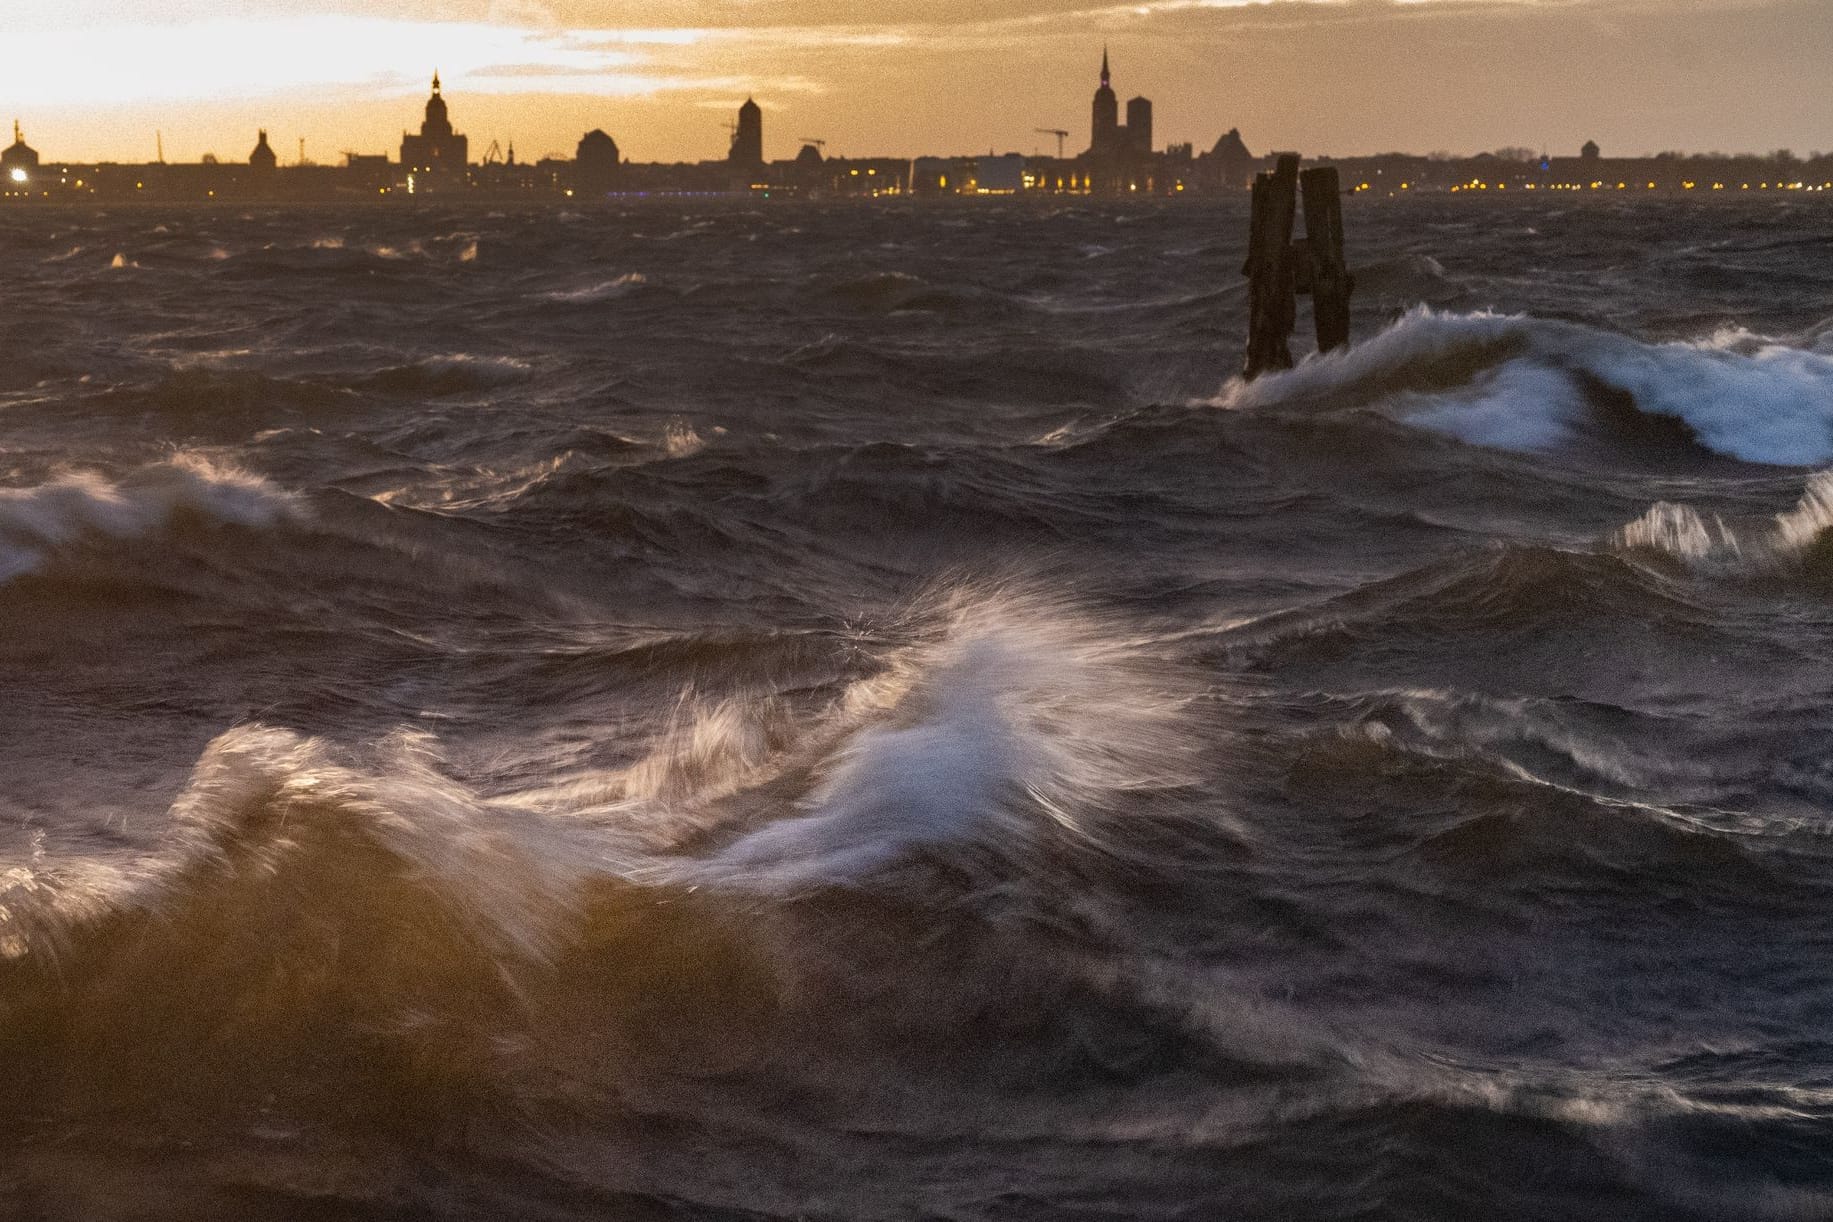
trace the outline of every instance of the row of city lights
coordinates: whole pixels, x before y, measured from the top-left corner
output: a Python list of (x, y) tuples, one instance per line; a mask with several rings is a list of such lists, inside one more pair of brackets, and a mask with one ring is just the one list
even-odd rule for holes
[[(1739, 190), (1771, 190), (1817, 192), (1833, 190), (1833, 181), (1814, 186), (1803, 182), (1786, 183), (1778, 182), (1773, 184), (1764, 182), (1756, 185), (1745, 183), (1737, 185)], [(1576, 191), (1609, 189), (1609, 185), (1601, 180), (1588, 184), (1556, 183), (1543, 185), (1532, 183), (1524, 184), (1520, 189), (1531, 191), (1542, 189), (1552, 191)], [(1450, 192), (1486, 191), (1492, 189), (1490, 184), (1478, 181), (1452, 186)], [(1695, 181), (1684, 181), (1680, 185), (1683, 190), (1708, 189), (1715, 191), (1730, 189), (1725, 183), (1712, 183), (1709, 188)], [(1633, 189), (1627, 182), (1618, 182), (1614, 188), (1619, 191)], [(1660, 189), (1656, 182), (1647, 182), (1646, 190)], [(1509, 184), (1497, 183), (1495, 190), (1506, 190)], [(1357, 191), (1369, 189), (1367, 184), (1362, 184)], [(1402, 184), (1402, 190), (1407, 189), (1407, 184)]]
[[(1817, 186), (1798, 181), (1791, 183), (1759, 183), (1754, 189), (1749, 182), (1738, 185), (1740, 190), (1775, 190), (1817, 192), (1833, 190), (1833, 180)], [(1607, 184), (1600, 179), (1587, 185), (1568, 183), (1535, 184), (1528, 183), (1521, 186), (1521, 190), (1578, 191), (1607, 189)], [(1450, 187), (1450, 193), (1491, 190), (1491, 185), (1478, 179)], [(28, 172), (22, 168), (14, 168), (9, 175), (13, 183), (24, 184), (29, 181)], [(1371, 183), (1364, 181), (1352, 188), (1352, 194), (1366, 193), (1375, 189)], [(1680, 186), (1687, 191), (1705, 188), (1697, 181), (1684, 181)], [(415, 193), (415, 177), (409, 174), (407, 181), (407, 193)], [(1025, 186), (1032, 189), (1038, 180), (1029, 173), (1025, 178)], [(1709, 189), (1715, 191), (1728, 190), (1726, 183), (1713, 182)], [(1619, 181), (1615, 190), (1630, 190), (1628, 183)], [(1411, 182), (1402, 182), (1399, 189), (1406, 192), (1411, 189)], [(1650, 181), (1645, 187), (1649, 190), (1658, 190), (1658, 183)], [(1499, 191), (1508, 189), (1508, 183), (1497, 183), (1494, 188)], [(938, 185), (947, 189), (947, 178), (943, 177)], [(876, 176), (877, 169), (867, 169), (867, 175)], [(860, 170), (856, 168), (851, 170), (852, 176), (859, 176)], [(1182, 191), (1185, 184), (1178, 182), (1176, 189)], [(79, 179), (75, 184), (79, 189), (85, 184)], [(144, 189), (144, 183), (136, 183), (136, 189)], [(982, 189), (981, 194), (996, 193)]]
[[(1798, 181), (1791, 183), (1740, 183), (1735, 190), (1771, 190), (1815, 192), (1833, 191), (1833, 181), (1817, 185)], [(1538, 184), (1528, 183), (1519, 185), (1519, 190), (1575, 191), (1611, 189), (1602, 179), (1587, 184), (1561, 183)], [(1693, 181), (1684, 181), (1679, 185), (1684, 191), (1703, 190), (1721, 191), (1733, 188), (1722, 182), (1714, 182), (1709, 185)], [(1492, 190), (1492, 184), (1475, 180), (1448, 188), (1453, 193)], [(1365, 181), (1352, 188), (1352, 194), (1367, 193), (1378, 189), (1375, 185)], [(1628, 182), (1617, 182), (1615, 190), (1633, 190)], [(1661, 187), (1655, 182), (1647, 182), (1645, 190), (1657, 190)], [(1507, 183), (1493, 184), (1493, 189), (1500, 191), (1509, 189)], [(1410, 191), (1411, 182), (1404, 182), (1399, 185), (1400, 191)]]

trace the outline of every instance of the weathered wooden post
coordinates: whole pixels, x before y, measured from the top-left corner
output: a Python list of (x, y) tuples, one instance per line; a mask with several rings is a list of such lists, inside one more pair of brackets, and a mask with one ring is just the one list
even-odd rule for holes
[[(1349, 301), (1355, 283), (1346, 266), (1338, 170), (1325, 166), (1299, 173), (1297, 154), (1280, 155), (1275, 172), (1260, 174), (1254, 183), (1248, 257), (1242, 273), (1250, 278), (1248, 347), (1243, 376), (1250, 380), (1267, 371), (1289, 369), (1293, 364), (1288, 342), (1296, 321), (1296, 294), (1311, 294), (1319, 352), (1325, 352), (1348, 345), (1350, 329)], [(1294, 242), (1292, 232), (1301, 184), (1306, 235)]]
[(1295, 281), (1292, 236), (1297, 200), (1299, 156), (1282, 154), (1273, 173), (1260, 173), (1253, 186), (1249, 253), (1242, 273), (1249, 277), (1249, 336), (1243, 377), (1253, 379), (1264, 371), (1290, 369), (1293, 363), (1287, 341), (1296, 321)]
[(1350, 334), (1349, 300), (1355, 284), (1344, 259), (1344, 239), (1338, 170), (1334, 167), (1320, 167), (1305, 171), (1301, 176), (1307, 252), (1318, 350), (1324, 352), (1348, 345)]

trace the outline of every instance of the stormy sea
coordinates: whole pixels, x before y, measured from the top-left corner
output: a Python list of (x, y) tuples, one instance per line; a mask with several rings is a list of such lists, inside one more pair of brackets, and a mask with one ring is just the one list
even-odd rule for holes
[(1355, 346), (1243, 383), (1245, 203), (872, 205), (658, 200), (594, 208), (9, 209), (0, 222), (0, 1218), (37, 1219), (1070, 1219), (1828, 1219), (1833, 1197), (1833, 207), (1794, 201), (1349, 200)]

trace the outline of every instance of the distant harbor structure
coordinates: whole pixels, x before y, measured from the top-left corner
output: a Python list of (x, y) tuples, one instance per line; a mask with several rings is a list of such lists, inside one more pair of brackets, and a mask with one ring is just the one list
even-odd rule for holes
[[(1089, 142), (1081, 153), (1064, 155), (1072, 132), (1062, 126), (1025, 123), (1027, 134), (1056, 136), (1056, 153), (1006, 151), (962, 156), (856, 157), (833, 154), (824, 139), (803, 138), (795, 157), (772, 161), (765, 156), (764, 108), (750, 95), (736, 108), (724, 157), (698, 161), (640, 162), (629, 159), (607, 127), (594, 127), (581, 136), (573, 155), (517, 161), (512, 140), (506, 157), (493, 139), (481, 159), (472, 162), (470, 139), (456, 130), (441, 75), (435, 71), (418, 131), (403, 131), (396, 159), (384, 152), (346, 152), (341, 165), (314, 165), (305, 160), (282, 165), (264, 127), (244, 163), (207, 156), (197, 164), (111, 163), (42, 162), (15, 120), (13, 144), (0, 152), (0, 202), (17, 203), (86, 199), (206, 200), (217, 199), (322, 200), (413, 196), (567, 198), (692, 194), (773, 197), (840, 197), (1072, 195), (1122, 197), (1246, 194), (1258, 175), (1275, 170), (1277, 157), (1252, 153), (1240, 129), (1232, 127), (1201, 154), (1189, 142), (1156, 147), (1154, 102), (1140, 94), (1122, 106), (1114, 86), (1113, 59), (1104, 46), (1089, 115)], [(1406, 155), (1313, 159), (1318, 166), (1335, 166), (1346, 195), (1400, 199), (1416, 193), (1472, 194), (1565, 191), (1677, 194), (1705, 192), (1833, 191), (1833, 155), (1802, 160), (1783, 150), (1764, 157), (1688, 157), (1670, 152), (1647, 158), (1606, 159), (1596, 141), (1587, 141), (1575, 156), (1557, 157), (1515, 148), (1463, 158)]]

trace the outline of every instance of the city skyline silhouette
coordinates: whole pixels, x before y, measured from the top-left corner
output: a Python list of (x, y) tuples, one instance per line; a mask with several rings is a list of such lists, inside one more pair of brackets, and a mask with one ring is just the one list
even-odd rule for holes
[(1155, 99), (1159, 141), (1203, 143), (1236, 126), (1269, 144), (1357, 156), (1391, 150), (1468, 154), (1509, 145), (1571, 151), (1588, 138), (1620, 152), (1818, 150), (1833, 142), (1833, 102), (1819, 86), (1825, 7), (1796, 0), (1708, 0), (1679, 12), (1640, 0), (1585, 0), (1559, 5), (1472, 0), (1248, 5), (1159, 0), (1126, 8), (1029, 0), (975, 6), (821, 5), (812, 0), (768, 0), (734, 15), (727, 7), (684, 0), (640, 8), (606, 0), (415, 6), (285, 0), (246, 5), (190, 0), (152, 12), (128, 0), (26, 1), (8, 14), (9, 73), (0, 87), (0, 114), (24, 116), (42, 145), (94, 160), (151, 161), (157, 132), (171, 160), (240, 157), (255, 126), (320, 162), (393, 147), (402, 103), (421, 92), (433, 66), (467, 99), (473, 137), (515, 143), (532, 157), (565, 153), (583, 130), (603, 126), (635, 160), (696, 160), (724, 155), (730, 111), (755, 96), (773, 124), (767, 159), (793, 156), (804, 133), (845, 154), (909, 156), (955, 150), (1047, 151), (1052, 128), (1086, 134), (1089, 48), (1109, 44), (1132, 89)]

